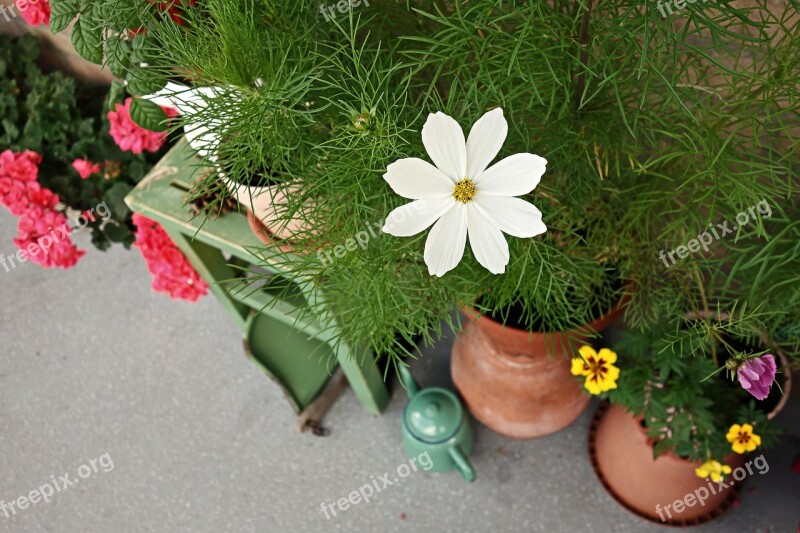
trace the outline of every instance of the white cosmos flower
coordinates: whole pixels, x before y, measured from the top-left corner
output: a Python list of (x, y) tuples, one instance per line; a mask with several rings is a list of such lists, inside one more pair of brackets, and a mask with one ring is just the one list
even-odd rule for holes
[(478, 262), (494, 274), (504, 273), (509, 260), (509, 248), (503, 233), (522, 238), (529, 238), (547, 232), (541, 212), (530, 203), (515, 197), (529, 193), (536, 187), (546, 169), (547, 160), (539, 156), (527, 153), (514, 154), (487, 168), (500, 150), (506, 138), (508, 127), (501, 108), (496, 108), (482, 116), (473, 126), (466, 142), (461, 127), (454, 119), (441, 112), (430, 114), (422, 130), (422, 141), (433, 165), (419, 158), (400, 159), (389, 165), (383, 177), (398, 195), (415, 201), (393, 210), (386, 219), (383, 231), (398, 237), (415, 235), (434, 225), (425, 243), (424, 258), (431, 275), (441, 276), (456, 267), (462, 258), (468, 235), (473, 253)]

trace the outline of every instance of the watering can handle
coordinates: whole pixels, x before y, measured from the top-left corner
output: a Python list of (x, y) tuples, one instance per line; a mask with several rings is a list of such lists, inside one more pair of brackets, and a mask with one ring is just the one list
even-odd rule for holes
[(449, 448), (449, 453), (456, 466), (457, 469), (464, 480), (471, 483), (475, 480), (475, 473), (472, 465), (457, 445), (454, 445)]
[(416, 394), (419, 390), (419, 386), (413, 377), (408, 367), (404, 364), (400, 364), (398, 368), (399, 368), (399, 372), (401, 381), (407, 391), (409, 398)]

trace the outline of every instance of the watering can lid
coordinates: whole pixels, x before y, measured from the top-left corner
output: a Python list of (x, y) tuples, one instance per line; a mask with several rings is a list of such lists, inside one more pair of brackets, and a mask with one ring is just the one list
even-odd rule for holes
[(452, 392), (436, 387), (430, 387), (420, 390), (408, 403), (404, 411), (404, 423), (413, 436), (423, 441), (430, 443), (445, 441), (455, 434), (461, 426), (463, 418), (463, 409), (459, 400)]

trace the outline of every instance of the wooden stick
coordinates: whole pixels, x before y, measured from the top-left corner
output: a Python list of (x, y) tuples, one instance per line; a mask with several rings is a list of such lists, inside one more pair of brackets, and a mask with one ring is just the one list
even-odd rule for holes
[(341, 368), (337, 369), (321, 394), (305, 409), (298, 416), (296, 428), (299, 432), (303, 432), (310, 427), (316, 436), (324, 436), (329, 433), (326, 429), (320, 426), (319, 423), (344, 389), (348, 388), (348, 382)]

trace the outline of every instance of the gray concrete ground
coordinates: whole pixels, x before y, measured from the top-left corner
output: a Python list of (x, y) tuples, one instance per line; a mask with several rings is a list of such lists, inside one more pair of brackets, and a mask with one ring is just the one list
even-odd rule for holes
[[(590, 410), (566, 431), (534, 441), (508, 440), (476, 424), (476, 446), (472, 459), (480, 477), (469, 486), (454, 473), (436, 474), (414, 473), (396, 485), (385, 489), (370, 503), (360, 503), (328, 521), (320, 510), (321, 502), (333, 502), (406, 461), (400, 446), (400, 413), (406, 398), (396, 390), (387, 412), (378, 418), (363, 411), (348, 389), (324, 421), (333, 432), (325, 439), (293, 431), (293, 414), (278, 390), (243, 356), (239, 333), (210, 295), (196, 304), (176, 302), (150, 291), (150, 278), (137, 251), (94, 252), (83, 235), (76, 238), (89, 252), (74, 270), (45, 270), (31, 263), (0, 274), (2, 293), (0, 346), (0, 499), (9, 502), (66, 473), (80, 482), (7, 518), (0, 509), (0, 531), (21, 532), (228, 532), (419, 531), (452, 532), (538, 531), (559, 532), (660, 531), (659, 527), (632, 516), (607, 495), (593, 474), (585, 449)], [(800, 416), (796, 398), (779, 419), (796, 430), (794, 436), (767, 453), (770, 473), (749, 479), (740, 505), (702, 531), (794, 532), (800, 519), (800, 476), (790, 471), (791, 460), (800, 449), (797, 438)], [(423, 385), (448, 384), (449, 338), (428, 350), (413, 370)], [(13, 253), (14, 219), (0, 212), (0, 253)], [(83, 468), (97, 458), (97, 473)]]

